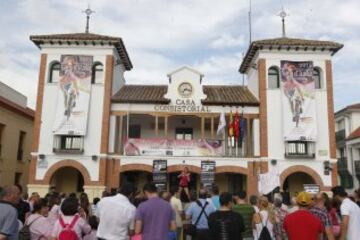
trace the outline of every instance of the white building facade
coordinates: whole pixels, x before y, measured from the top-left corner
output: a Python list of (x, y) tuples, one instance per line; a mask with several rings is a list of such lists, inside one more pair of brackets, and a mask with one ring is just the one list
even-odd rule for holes
[[(166, 188), (178, 184), (177, 175), (186, 166), (192, 173), (191, 188), (196, 189), (205, 182), (205, 167), (209, 162), (215, 166), (210, 175), (222, 191), (247, 190), (248, 194), (258, 194), (258, 176), (262, 173), (271, 173), (279, 179), (280, 188), (291, 195), (302, 190), (304, 184), (315, 184), (324, 191), (337, 184), (335, 133), (333, 106), (331, 58), (343, 45), (332, 42), (282, 38), (257, 41), (252, 43), (240, 67), (240, 72), (247, 75), (248, 86), (236, 85), (203, 85), (203, 79), (207, 75), (188, 67), (182, 67), (168, 74), (168, 85), (133, 85), (126, 83), (124, 74), (133, 67), (121, 38), (84, 33), (74, 34), (32, 36), (31, 40), (41, 49), (39, 82), (29, 190), (45, 194), (52, 185), (59, 192), (85, 191), (91, 196), (100, 196), (102, 191), (118, 187), (125, 182), (130, 182), (141, 188), (146, 181), (151, 181), (155, 173), (154, 167), (159, 160), (167, 166), (161, 172), (165, 176)], [(71, 69), (78, 72), (73, 81), (68, 71), (72, 58), (77, 59), (76, 67)], [(85, 131), (76, 133), (77, 118), (86, 123)], [(64, 119), (60, 126), (66, 130), (60, 133), (53, 127), (59, 116)], [(217, 132), (221, 115), (225, 116), (226, 126), (223, 131)], [(286, 71), (291, 71), (293, 77), (304, 80), (286, 80)], [(91, 75), (85, 68), (91, 63)], [(76, 104), (68, 101), (75, 95)], [(67, 108), (63, 114), (63, 100)], [(311, 68), (310, 78), (305, 77)]]

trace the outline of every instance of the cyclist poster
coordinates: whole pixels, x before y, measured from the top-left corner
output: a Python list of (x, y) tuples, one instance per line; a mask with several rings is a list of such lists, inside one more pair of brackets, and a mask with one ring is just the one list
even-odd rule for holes
[(316, 110), (315, 93), (315, 83), (313, 77), (313, 62), (309, 61), (298, 62), (290, 61), (281, 61), (281, 75), (283, 102), (284, 137), (285, 141), (315, 141), (316, 139), (317, 131), (315, 117)]
[(61, 67), (60, 69), (59, 88), (57, 99), (57, 109), (54, 127), (53, 130), (54, 134), (61, 135), (79, 135), (83, 136), (86, 135), (89, 104), (91, 88), (91, 81), (93, 60), (93, 56), (75, 55), (62, 55), (60, 63)]

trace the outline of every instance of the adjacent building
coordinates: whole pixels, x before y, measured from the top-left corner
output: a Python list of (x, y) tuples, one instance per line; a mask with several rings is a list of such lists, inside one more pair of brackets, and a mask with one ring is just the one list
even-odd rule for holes
[(338, 172), (341, 185), (346, 188), (350, 192), (359, 188), (360, 174), (360, 103), (356, 104), (350, 105), (342, 109), (335, 113), (336, 129), (336, 135), (338, 167)]
[(0, 186), (18, 184), (22, 185), (24, 189), (26, 188), (28, 181), (29, 166), (31, 158), (30, 154), (31, 150), (32, 134), (34, 122), (34, 111), (27, 107), (27, 98), (23, 95), (1, 82), (0, 83)]
[(29, 189), (45, 194), (52, 185), (60, 192), (85, 191), (92, 196), (99, 196), (103, 190), (114, 188), (125, 182), (132, 182), (140, 188), (145, 181), (154, 180), (165, 183), (165, 187), (178, 184), (177, 174), (186, 166), (192, 174), (191, 188), (198, 188), (201, 184), (214, 181), (220, 186), (220, 190), (233, 192), (243, 189), (252, 194), (259, 192), (258, 184), (259, 174), (270, 173), (284, 191), (292, 195), (304, 189), (304, 184), (314, 184), (324, 191), (337, 184), (337, 173), (332, 81), (332, 57), (343, 45), (335, 42), (287, 38), (280, 38), (255, 41), (250, 45), (238, 71), (247, 75), (248, 86), (242, 86), (239, 74), (239, 85), (206, 85), (206, 74), (186, 66), (164, 74), (167, 84), (160, 85), (156, 84), (161, 79), (154, 79), (154, 85), (137, 85), (126, 82), (125, 73), (133, 68), (129, 55), (121, 38), (87, 33), (38, 35), (29, 37), (41, 50), (39, 79)]

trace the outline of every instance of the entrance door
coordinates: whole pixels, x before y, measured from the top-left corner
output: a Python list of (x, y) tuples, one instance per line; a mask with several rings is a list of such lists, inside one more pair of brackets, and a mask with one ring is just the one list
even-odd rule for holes
[(55, 186), (55, 191), (62, 193), (84, 192), (84, 188), (83, 190), (84, 183), (84, 179), (81, 173), (76, 169), (72, 167), (64, 167), (57, 170), (52, 177), (51, 181), (51, 186)]
[(296, 196), (298, 192), (304, 191), (304, 184), (315, 184), (315, 182), (311, 176), (305, 173), (301, 172), (297, 172), (288, 176), (285, 180), (283, 188), (285, 192), (289, 197), (290, 198)]
[(147, 183), (152, 181), (152, 174), (147, 172), (141, 171), (127, 171), (129, 172), (124, 172), (120, 174), (120, 185), (123, 184), (131, 184), (136, 187), (137, 190), (142, 190), (143, 186)]

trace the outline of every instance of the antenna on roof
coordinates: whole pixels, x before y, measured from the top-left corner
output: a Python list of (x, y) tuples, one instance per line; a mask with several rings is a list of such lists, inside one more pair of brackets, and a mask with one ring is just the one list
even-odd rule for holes
[(249, 22), (249, 45), (251, 45), (252, 39), (252, 30), (251, 19), (251, 15), (252, 7), (251, 0), (249, 0), (249, 9), (248, 16), (249, 20), (248, 18)]
[(94, 13), (96, 12), (91, 9), (89, 4), (88, 3), (88, 8), (83, 11), (86, 15), (86, 26), (85, 33), (89, 33), (89, 26), (90, 16), (93, 12)]
[(285, 24), (285, 18), (290, 15), (286, 13), (283, 6), (282, 5), (282, 9), (278, 16), (280, 16), (282, 20), (282, 37), (284, 38), (286, 37)]

